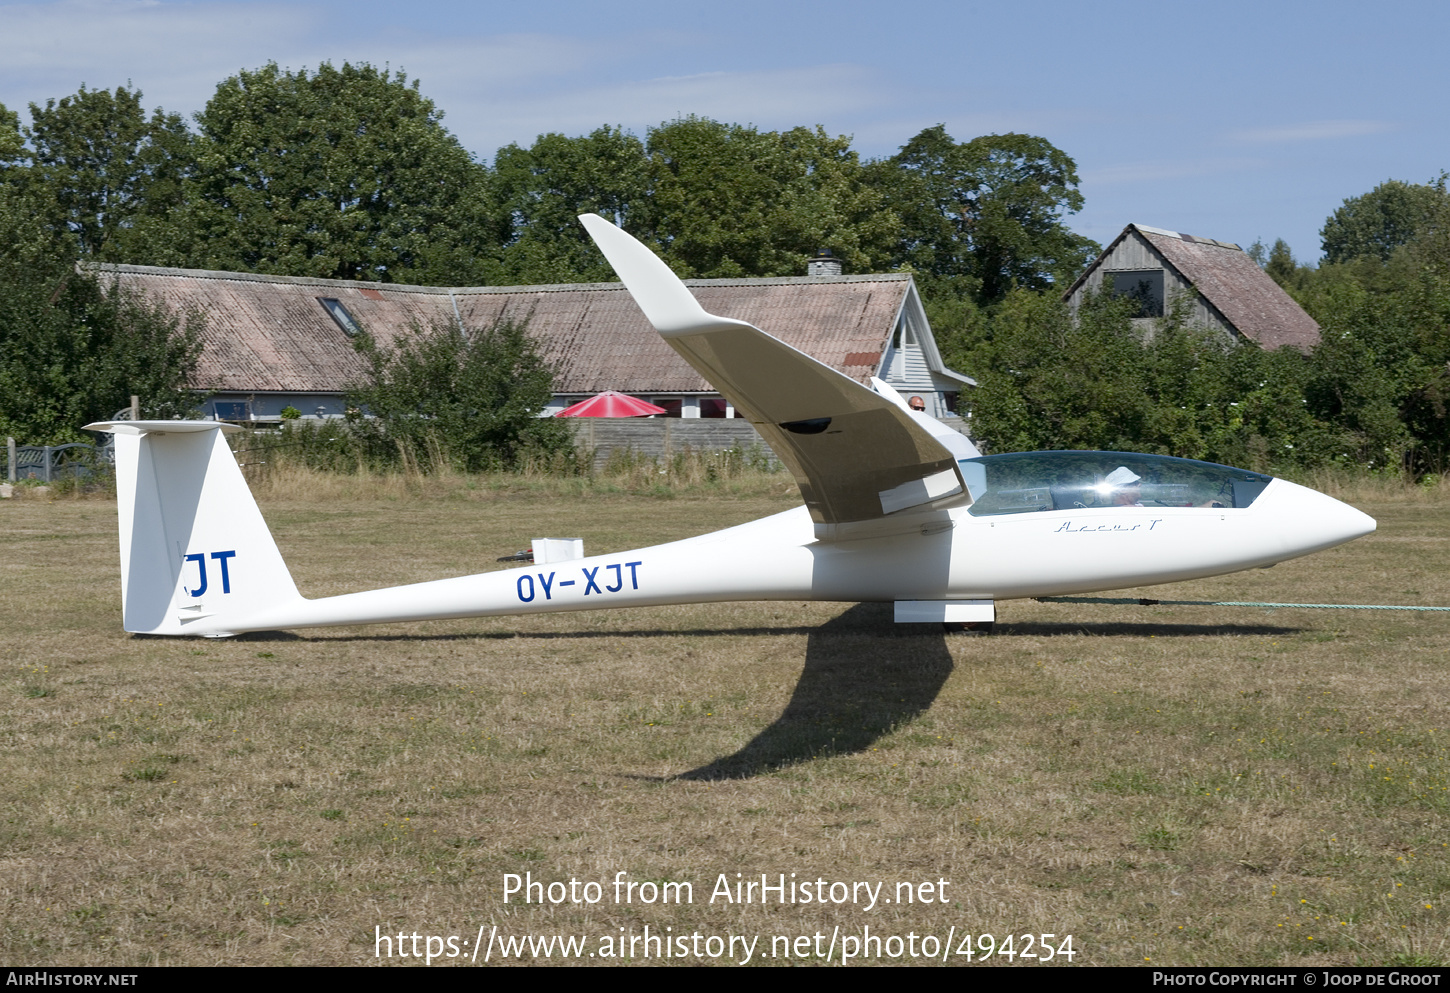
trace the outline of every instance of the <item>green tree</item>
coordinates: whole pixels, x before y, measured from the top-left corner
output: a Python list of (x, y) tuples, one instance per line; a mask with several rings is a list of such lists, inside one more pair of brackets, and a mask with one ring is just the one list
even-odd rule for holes
[[(1342, 428), (1340, 448), (1345, 459), (1372, 469), (1401, 471), (1412, 458), (1413, 440), (1399, 414), (1407, 386), (1424, 370), (1404, 368), (1392, 369), (1387, 352), (1398, 351), (1383, 327), (1355, 326), (1375, 311), (1360, 306), (1323, 329), (1321, 341), (1313, 353), (1305, 394), (1310, 412)], [(1375, 316), (1383, 320), (1383, 311)]]
[(81, 439), (80, 425), (109, 417), (136, 393), (148, 415), (166, 417), (188, 413), (196, 404), (186, 385), (199, 353), (202, 319), (199, 314), (176, 315), (164, 306), (125, 291), (75, 268), (75, 242), (51, 237), (33, 200), (12, 189), (0, 187), (0, 431), (31, 443), (59, 443)]
[(369, 366), (369, 380), (352, 391), (349, 403), (373, 416), (354, 418), (355, 429), (380, 462), (400, 459), (406, 464), (433, 471), (447, 465), (465, 472), (512, 467), (529, 451), (553, 452), (573, 447), (567, 426), (556, 419), (536, 417), (552, 396), (552, 373), (536, 352), (523, 324), (504, 322), (485, 329), (465, 329), (454, 323), (442, 322), (429, 327), (414, 327), (387, 349), (365, 336), (357, 343)]
[(1276, 239), (1264, 266), (1265, 272), (1281, 286), (1289, 285), (1293, 280), (1297, 272), (1298, 266), (1287, 243), (1282, 239)]
[(126, 259), (148, 222), (165, 221), (183, 202), (182, 186), (191, 166), (191, 136), (180, 116), (157, 109), (148, 120), (143, 108), (141, 91), (118, 87), (114, 92), (82, 88), (76, 94), (30, 107), (32, 122), (23, 132), (31, 147), (27, 182), (44, 189), (48, 224), (57, 233), (73, 239), (82, 258), (113, 260)]
[(1347, 430), (1343, 449), (1346, 459), (1379, 469), (1407, 470), (1413, 474), (1444, 471), (1450, 432), (1446, 409), (1450, 386), (1446, 379), (1450, 361), (1450, 267), (1435, 264), (1434, 253), (1423, 250), (1433, 242), (1433, 233), (1399, 249), (1387, 264), (1365, 256), (1347, 263), (1321, 266), (1314, 278), (1295, 295), (1321, 326), (1321, 342), (1312, 355), (1308, 402), (1317, 415)]
[(493, 281), (525, 284), (585, 281), (612, 281), (617, 278), (576, 218), (582, 213), (595, 212), (636, 234), (648, 235), (641, 225), (647, 225), (650, 189), (649, 164), (643, 142), (620, 128), (604, 126), (584, 137), (572, 138), (555, 133), (540, 136), (528, 150), (512, 144), (498, 151), (494, 166), (497, 195), (513, 226), (509, 243), (503, 254), (499, 276)]
[(1057, 296), (1015, 288), (991, 315), (991, 364), (973, 371), (981, 385), (972, 398), (973, 432), (995, 452), (1049, 449), (1136, 449), (1150, 414), (1143, 377), (1142, 342), (1131, 324), (1132, 303), (1106, 293), (1089, 299), (1074, 316)]
[(1140, 442), (1144, 450), (1248, 467), (1261, 471), (1322, 465), (1343, 447), (1332, 427), (1316, 418), (1307, 410), (1304, 393), (1309, 361), (1303, 353), (1289, 348), (1268, 352), (1248, 341), (1234, 342), (1218, 331), (1191, 324), (1191, 298), (1180, 297), (1167, 315), (1157, 321), (1138, 358), (1142, 365), (1145, 397), (1151, 410)]
[(582, 138), (543, 135), (527, 150), (508, 145), (495, 159), (497, 189), (515, 227), (503, 256), (502, 279), (525, 281), (613, 280), (613, 273), (577, 223), (577, 214), (588, 211), (610, 218), (650, 245), (683, 277), (766, 277), (804, 274), (807, 259), (828, 248), (852, 271), (868, 271), (887, 255), (898, 224), (879, 193), (866, 184), (862, 166), (847, 137), (827, 135), (821, 127), (772, 132), (690, 116), (650, 128), (645, 142), (617, 127), (603, 127)]
[(849, 271), (869, 271), (894, 237), (898, 224), (879, 191), (867, 185), (859, 159), (846, 136), (829, 136), (821, 127), (772, 132), (690, 116), (651, 129), (648, 138), (652, 193), (647, 227), (665, 258), (680, 275), (699, 277), (759, 277), (804, 275), (807, 260), (823, 249), (831, 249)]
[[(1311, 357), (1311, 376), (1306, 386), (1306, 401), (1317, 416), (1339, 428), (1343, 460), (1413, 475), (1444, 472), (1450, 452), (1450, 196), (1441, 192), (1444, 176), (1436, 184), (1408, 189), (1409, 199), (1427, 197), (1424, 215), (1393, 234), (1393, 226), (1362, 224), (1361, 231), (1392, 231), (1383, 243), (1364, 250), (1343, 250), (1337, 262), (1327, 259), (1317, 270), (1300, 267), (1288, 291), (1321, 324), (1321, 343)], [(1391, 220), (1414, 215), (1397, 209), (1407, 202), (1405, 184), (1384, 184), (1374, 193), (1345, 202), (1357, 210), (1337, 212), (1326, 224), (1326, 230), (1347, 218), (1359, 222), (1387, 210)]]
[(18, 115), (0, 103), (0, 167), (20, 159), (24, 151), (23, 138), (20, 132)]
[(891, 262), (929, 275), (963, 282), (980, 304), (1001, 300), (1013, 286), (1040, 290), (1073, 277), (1097, 254), (1099, 245), (1066, 229), (1063, 218), (1083, 207), (1074, 160), (1043, 138), (1019, 134), (989, 135), (958, 144), (940, 124), (919, 133), (894, 157), (876, 165), (872, 176), (901, 220), (903, 234)]
[(225, 80), (197, 118), (199, 131), (192, 225), (194, 265), (280, 274), (452, 285), (476, 281), (500, 241), (499, 214), (490, 207), (487, 173), (441, 124), (442, 114), (403, 73), (344, 63), (340, 69), (324, 62), (315, 72), (287, 72), (272, 64)]
[(1258, 239), (1245, 252), (1281, 287), (1292, 296), (1298, 297), (1313, 283), (1317, 276), (1316, 268), (1300, 264), (1293, 256), (1289, 245), (1282, 239), (1277, 239), (1269, 250)]
[(1385, 441), (1372, 433), (1383, 425), (1332, 421), (1317, 414), (1306, 398), (1316, 376), (1311, 358), (1290, 348), (1268, 353), (1249, 343), (1234, 344), (1221, 334), (1191, 325), (1188, 301), (1182, 300), (1145, 335), (1134, 326), (1132, 301), (1106, 294), (1088, 298), (1074, 316), (1056, 295), (1014, 289), (1000, 305), (984, 317), (990, 362), (973, 369), (982, 385), (973, 398), (974, 433), (994, 451), (1089, 448), (1141, 451), (1240, 465), (1262, 471), (1276, 471), (1373, 458)]
[(1430, 184), (1420, 185), (1391, 180), (1381, 184), (1367, 194), (1347, 199), (1326, 221), (1321, 233), (1325, 261), (1332, 264), (1348, 262), (1364, 256), (1386, 262), (1396, 249), (1409, 243), (1430, 225), (1431, 221), (1450, 199), (1446, 191), (1446, 174)]

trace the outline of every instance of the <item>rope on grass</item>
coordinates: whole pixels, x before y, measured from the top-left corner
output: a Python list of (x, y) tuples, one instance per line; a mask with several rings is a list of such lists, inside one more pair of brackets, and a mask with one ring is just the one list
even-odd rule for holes
[(1233, 607), (1375, 610), (1395, 610), (1429, 612), (1450, 612), (1450, 607), (1430, 606), (1302, 603), (1232, 601), (1162, 600), (1146, 598), (1057, 597), (1036, 597), (1037, 602), (1088, 603), (1150, 606), (1157, 605), (1228, 606)]

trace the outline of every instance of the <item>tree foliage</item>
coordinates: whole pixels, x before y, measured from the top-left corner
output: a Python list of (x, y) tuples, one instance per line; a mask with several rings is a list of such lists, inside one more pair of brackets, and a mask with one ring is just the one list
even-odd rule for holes
[(487, 173), (441, 124), (442, 113), (404, 75), (362, 64), (286, 72), (273, 63), (224, 81), (198, 117), (197, 171), (191, 208), (192, 256), (207, 267), (323, 277), (458, 285), (473, 281), (498, 238), (488, 204)]
[[(1326, 405), (1310, 403), (1315, 386), (1332, 380), (1332, 359), (1285, 349), (1267, 353), (1251, 343), (1234, 344), (1218, 332), (1189, 325), (1187, 301), (1180, 300), (1147, 337), (1134, 325), (1131, 301), (1107, 294), (1087, 298), (1075, 316), (1059, 298), (1015, 289), (989, 319), (994, 357), (978, 375), (982, 385), (973, 399), (974, 430), (993, 450), (1080, 449), (1132, 450), (1202, 459), (1270, 472), (1369, 459), (1393, 449), (1398, 437), (1378, 423), (1338, 422)], [(1356, 410), (1368, 409), (1373, 403), (1356, 396)]]
[[(708, 277), (797, 275), (822, 248), (838, 256), (849, 273), (909, 267), (927, 280), (942, 280), (947, 294), (990, 304), (1015, 285), (1040, 289), (1080, 268), (1096, 246), (1066, 230), (1061, 218), (1082, 206), (1073, 161), (1043, 138), (997, 134), (958, 144), (939, 126), (922, 132), (891, 159), (863, 164), (847, 138), (806, 126), (775, 132), (688, 115), (650, 129), (643, 139), (608, 125), (582, 137), (544, 134), (530, 147), (500, 148), (493, 170), (476, 162), (441, 125), (442, 114), (405, 75), (359, 63), (290, 72), (272, 64), (223, 80), (190, 133), (177, 115), (143, 113), (139, 91), (87, 91), (31, 108), (29, 181), (58, 229), (69, 231), (86, 257), (155, 264), (415, 283), (552, 282), (610, 279), (612, 272), (574, 219), (583, 211), (601, 212), (658, 250), (680, 275)], [(0, 113), (0, 157), (4, 154), (7, 117)]]
[[(1055, 296), (1014, 289), (999, 303), (982, 306), (962, 297), (939, 299), (932, 320), (947, 361), (973, 373), (983, 385), (972, 398), (975, 433), (994, 450), (1116, 446), (1217, 461), (1273, 472), (1343, 464), (1414, 477), (1446, 472), (1450, 448), (1450, 198), (1437, 194), (1409, 232), (1355, 251), (1315, 268), (1298, 263), (1284, 240), (1251, 246), (1249, 253), (1321, 326), (1321, 342), (1306, 354), (1287, 348), (1271, 352), (1190, 326), (1185, 299), (1143, 334), (1126, 301), (1105, 296), (1085, 301), (1075, 318)], [(1404, 201), (1386, 195), (1386, 183), (1327, 220), (1326, 231)], [(1361, 230), (1384, 233), (1393, 226), (1365, 224)]]
[(372, 417), (353, 417), (354, 427), (379, 461), (401, 460), (405, 466), (432, 471), (447, 465), (465, 472), (512, 467), (528, 452), (572, 449), (572, 438), (563, 422), (536, 416), (552, 397), (552, 373), (537, 353), (522, 324), (503, 322), (485, 329), (466, 329), (449, 321), (426, 327), (413, 327), (388, 349), (365, 335), (357, 343), (369, 366), (369, 379), (350, 394), (350, 403)]
[(651, 234), (675, 269), (683, 275), (706, 278), (804, 275), (807, 260), (828, 247), (850, 271), (871, 270), (898, 226), (879, 192), (866, 184), (859, 160), (846, 136), (829, 136), (821, 127), (772, 132), (688, 116), (650, 130), (648, 144), (653, 188)]
[(26, 184), (44, 193), (45, 218), (53, 233), (73, 239), (81, 257), (117, 261), (137, 250), (148, 221), (163, 221), (184, 203), (183, 185), (191, 165), (191, 136), (180, 116), (157, 109), (148, 120), (143, 108), (141, 91), (118, 86), (115, 92), (81, 88), (76, 94), (30, 107), (32, 121), (23, 134), (31, 147)]
[(654, 248), (684, 277), (761, 277), (803, 274), (807, 259), (828, 248), (850, 272), (909, 268), (953, 295), (991, 304), (1014, 286), (1041, 289), (1076, 274), (1098, 249), (1094, 243), (1067, 230), (1063, 218), (1083, 205), (1073, 161), (1043, 138), (1025, 135), (994, 135), (958, 144), (939, 126), (922, 132), (891, 159), (863, 164), (845, 136), (831, 136), (820, 127), (773, 132), (689, 115), (650, 129), (643, 142), (618, 128), (602, 128), (581, 138), (544, 134), (528, 149), (509, 145), (496, 159), (497, 189), (514, 225), (500, 271), (511, 282), (611, 279), (610, 271), (573, 219), (587, 210), (608, 216)]
[(1408, 244), (1427, 229), (1438, 213), (1443, 212), (1450, 198), (1446, 191), (1446, 177), (1443, 173), (1438, 180), (1430, 184), (1420, 185), (1390, 180), (1361, 196), (1349, 198), (1328, 218), (1321, 232), (1322, 246), (1326, 262), (1332, 264), (1346, 263), (1358, 258), (1372, 258), (1386, 263), (1397, 249)]
[(1073, 277), (1099, 252), (1099, 245), (1068, 230), (1063, 218), (1083, 207), (1074, 160), (1043, 138), (1023, 134), (988, 135), (958, 144), (940, 124), (919, 133), (892, 159), (877, 166), (875, 177), (902, 221), (902, 237), (892, 262), (932, 276), (966, 280), (979, 303), (1001, 300), (1011, 288), (1043, 289)]
[(46, 444), (79, 440), (81, 424), (110, 417), (136, 394), (148, 416), (170, 417), (192, 411), (196, 401), (185, 385), (199, 354), (202, 317), (198, 314), (175, 315), (162, 304), (128, 292), (75, 268), (72, 243), (49, 239), (33, 203), (13, 189), (0, 188), (0, 434), (10, 434), (27, 443)]
[(18, 115), (0, 103), (0, 167), (20, 159), (24, 152), (23, 138), (20, 132)]
[(528, 150), (513, 144), (499, 150), (495, 160), (496, 191), (510, 224), (508, 249), (502, 253), (497, 282), (524, 284), (613, 280), (617, 278), (577, 220), (578, 214), (594, 212), (635, 233), (647, 226), (650, 191), (649, 165), (643, 142), (619, 128), (605, 126), (577, 139), (554, 133), (540, 136)]
[(1282, 287), (1291, 284), (1297, 271), (1298, 266), (1287, 243), (1282, 239), (1276, 239), (1264, 265), (1264, 271)]
[(1015, 289), (999, 306), (970, 312), (969, 331), (945, 336), (944, 351), (974, 373), (983, 384), (974, 399), (975, 431), (994, 449), (1121, 447), (1208, 459), (1272, 472), (1345, 464), (1414, 476), (1445, 471), (1450, 448), (1450, 208), (1444, 208), (1385, 262), (1369, 255), (1315, 269), (1297, 264), (1282, 240), (1269, 253), (1257, 246), (1256, 256), (1321, 324), (1321, 341), (1307, 355), (1288, 348), (1270, 352), (1189, 326), (1184, 300), (1145, 337), (1135, 330), (1125, 301), (1102, 297), (1085, 302), (1075, 320), (1057, 299)]
[[(1356, 442), (1347, 446), (1345, 458), (1378, 470), (1405, 471), (1413, 475), (1444, 472), (1450, 451), (1450, 237), (1450, 197), (1440, 193), (1440, 183), (1406, 190), (1406, 184), (1386, 184), (1351, 200), (1326, 221), (1325, 230), (1369, 232), (1357, 249), (1345, 248), (1317, 268), (1295, 263), (1284, 245), (1283, 261), (1271, 274), (1321, 325), (1321, 342), (1314, 352), (1304, 391), (1306, 407)], [(1427, 192), (1420, 213), (1399, 210)], [(1394, 217), (1414, 219), (1396, 232)]]
[(807, 260), (827, 247), (853, 271), (869, 271), (887, 254), (898, 223), (878, 192), (867, 185), (860, 161), (845, 136), (830, 136), (821, 128), (772, 132), (690, 116), (649, 129), (645, 142), (617, 128), (604, 127), (582, 138), (542, 135), (529, 150), (509, 145), (496, 158), (498, 190), (515, 226), (503, 259), (504, 278), (519, 282), (612, 280), (614, 275), (575, 220), (579, 213), (596, 212), (616, 222), (657, 250), (676, 271), (686, 278), (803, 275)]

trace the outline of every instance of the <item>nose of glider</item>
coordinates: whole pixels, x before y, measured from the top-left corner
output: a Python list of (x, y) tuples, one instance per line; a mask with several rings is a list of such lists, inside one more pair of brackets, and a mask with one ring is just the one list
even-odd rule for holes
[(1275, 530), (1289, 556), (1298, 556), (1336, 546), (1375, 531), (1378, 524), (1372, 517), (1342, 502), (1317, 491), (1276, 478), (1260, 499), (1269, 504), (1264, 508), (1273, 514)]

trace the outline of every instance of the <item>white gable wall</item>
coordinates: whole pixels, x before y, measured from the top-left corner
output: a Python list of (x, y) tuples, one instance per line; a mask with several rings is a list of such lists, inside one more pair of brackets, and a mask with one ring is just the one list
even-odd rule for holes
[(913, 284), (903, 299), (897, 318), (896, 329), (883, 356), (880, 377), (904, 396), (920, 395), (926, 404), (926, 413), (937, 418), (956, 416), (948, 409), (946, 393), (959, 393), (975, 385), (975, 381), (947, 373), (918, 295)]

